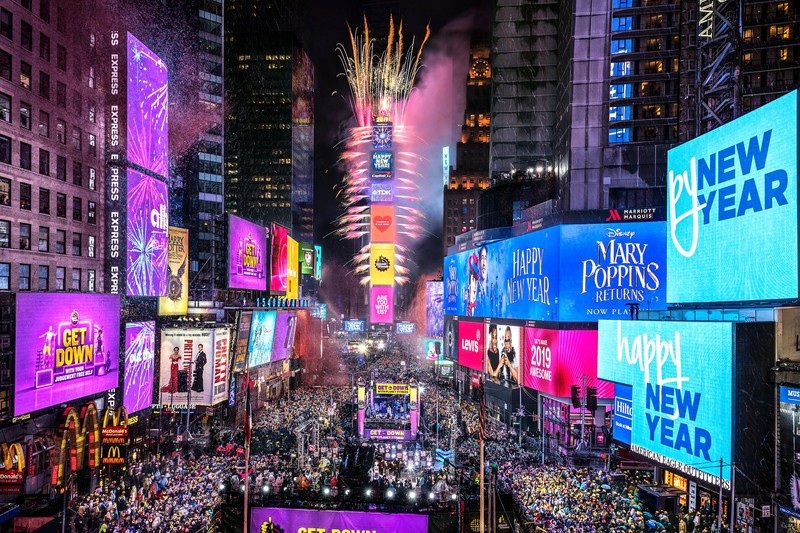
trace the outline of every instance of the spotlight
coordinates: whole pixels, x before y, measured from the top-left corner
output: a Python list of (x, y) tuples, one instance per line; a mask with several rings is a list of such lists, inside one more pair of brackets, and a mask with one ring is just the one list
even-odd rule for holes
[(351, 491), (349, 490), (351, 489), (346, 489), (345, 491), (345, 495), (348, 496), (349, 496)]
[(451, 500), (455, 500), (454, 501), (458, 499), (458, 495), (456, 493), (452, 493), (454, 494), (451, 494)]
[(326, 496), (330, 495), (330, 488), (328, 487), (324, 487), (323, 492), (324, 495)]
[(391, 489), (387, 491), (386, 496), (388, 499), (392, 499), (394, 496), (395, 495), (393, 489), (392, 491)]
[(541, 166), (537, 166), (536, 168), (536, 172), (539, 173), (541, 173), (543, 171), (543, 167)]
[(264, 493), (268, 493), (269, 491), (270, 490), (268, 485), (264, 485), (262, 488), (262, 490)]
[(243, 493), (245, 490), (245, 485), (243, 482), (240, 486), (240, 489)]
[(435, 499), (435, 494), (434, 492), (430, 492), (428, 496), (428, 499), (432, 501), (433, 500)]
[(410, 491), (408, 494), (409, 501), (410, 500), (415, 500), (417, 495), (415, 491)]
[(548, 166), (547, 169), (548, 172), (552, 172), (553, 168), (552, 166)]
[(365, 492), (366, 497), (371, 497), (372, 493), (372, 489), (371, 488), (367, 488)]
[(220, 483), (219, 488), (220, 491), (224, 491), (225, 489), (225, 485), (224, 483)]

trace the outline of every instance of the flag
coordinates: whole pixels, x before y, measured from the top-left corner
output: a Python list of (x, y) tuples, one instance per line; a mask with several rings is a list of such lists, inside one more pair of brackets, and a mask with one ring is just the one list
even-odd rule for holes
[(486, 435), (486, 416), (485, 397), (484, 380), (481, 376), (480, 383), (480, 409), (479, 432), (481, 441), (485, 441)]

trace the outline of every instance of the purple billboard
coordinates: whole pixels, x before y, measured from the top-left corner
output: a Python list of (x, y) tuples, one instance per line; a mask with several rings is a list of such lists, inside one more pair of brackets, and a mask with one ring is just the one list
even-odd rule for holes
[(443, 281), (426, 281), (426, 336), (434, 338), (442, 338), (443, 334), (444, 316), (443, 298), (444, 294), (444, 288)]
[(131, 169), (127, 169), (128, 186), (127, 197), (127, 296), (146, 296), (151, 297), (168, 295), (168, 192), (166, 183)]
[(134, 36), (127, 33), (127, 58), (128, 62), (127, 77), (127, 137), (128, 141), (127, 152), (129, 162), (166, 178), (168, 174), (168, 73), (166, 65), (162, 60)]
[(272, 348), (272, 356), (271, 361), (276, 361), (284, 359), (290, 356), (295, 337), (297, 318), (296, 313), (278, 313), (276, 318), (275, 329)]
[(270, 293), (278, 295), (285, 295), (287, 291), (288, 271), (288, 267), (287, 263), (288, 257), (288, 230), (281, 226), (273, 223), (271, 234), (271, 264)]
[(251, 510), (250, 531), (282, 531), (286, 533), (341, 532), (341, 533), (358, 531), (374, 533), (428, 533), (428, 516), (420, 514), (409, 514), (345, 511), (322, 511), (299, 509), (255, 507)]
[(119, 296), (103, 294), (82, 294), (18, 293), (17, 298), (14, 416), (18, 416), (87, 396), (104, 392), (118, 386), (119, 372), (119, 338), (120, 304)]
[(266, 290), (266, 231), (263, 227), (238, 217), (229, 215), (229, 271), (228, 280), (229, 288), (240, 289)]
[(129, 414), (142, 410), (150, 406), (152, 402), (153, 392), (155, 332), (155, 322), (151, 321), (126, 323), (125, 333), (124, 382), (123, 400), (124, 406)]

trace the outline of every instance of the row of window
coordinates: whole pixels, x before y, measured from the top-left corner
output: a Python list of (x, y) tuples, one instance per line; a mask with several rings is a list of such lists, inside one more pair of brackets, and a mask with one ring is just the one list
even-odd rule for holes
[[(22, 250), (32, 250), (32, 225), (27, 223), (19, 223), (18, 248)], [(51, 252), (51, 232), (49, 227), (39, 226), (37, 251), (47, 253)], [(12, 222), (5, 220), (0, 220), (0, 248), (11, 248), (12, 240), (11, 228)], [(61, 255), (66, 255), (67, 247), (67, 230), (55, 230), (55, 243), (54, 252)], [(71, 255), (78, 257), (83, 256), (84, 234), (72, 232)], [(96, 236), (88, 235), (86, 241), (87, 248), (86, 253), (88, 258), (96, 258)]]
[[(88, 190), (96, 190), (97, 184), (97, 170), (93, 167), (87, 166), (85, 175), (83, 163), (72, 160), (72, 184), (79, 186), (84, 186), (84, 177)], [(32, 148), (30, 144), (20, 141), (19, 148), (18, 167), (28, 170), (33, 170)], [(37, 170), (40, 175), (51, 176), (51, 152), (43, 148), (38, 148), (38, 163)], [(12, 165), (12, 140), (8, 137), (0, 134), (0, 162)], [(67, 157), (62, 155), (56, 155), (55, 178), (63, 182), (67, 182)]]
[[(32, 211), (32, 186), (21, 181), (19, 192), (19, 209)], [(51, 190), (39, 186), (38, 197), (38, 213), (47, 215), (51, 215)], [(12, 200), (11, 179), (0, 177), (0, 206), (12, 207)], [(55, 213), (58, 218), (67, 218), (67, 195), (63, 193), (56, 193)], [(74, 195), (72, 199), (72, 221), (83, 222), (83, 199)], [(87, 211), (86, 221), (90, 224), (97, 224), (97, 205), (95, 201), (86, 201)]]
[[(13, 123), (13, 114), (12, 97), (6, 93), (0, 92), (0, 120), (9, 124)], [(24, 101), (19, 103), (19, 123), (21, 128), (30, 131), (32, 130), (32, 105)], [(40, 109), (38, 115), (37, 131), (41, 137), (51, 138), (51, 117), (49, 112)], [(82, 129), (76, 125), (72, 125), (71, 134), (69, 139), (71, 147), (80, 152), (83, 148), (84, 142)], [(55, 138), (60, 144), (66, 145), (68, 140), (67, 135), (68, 128), (65, 120), (58, 118), (55, 122)], [(86, 138), (87, 152), (92, 156), (97, 157), (97, 136), (87, 131)], [(89, 113), (89, 120), (94, 123), (96, 119), (95, 104), (90, 102)]]
[[(82, 291), (82, 268), (71, 268), (71, 280), (68, 288), (66, 278), (67, 268), (56, 266), (55, 271), (55, 290), (60, 291), (67, 290)], [(18, 290), (23, 291), (32, 290), (31, 278), (32, 272), (32, 264), (18, 264)], [(50, 291), (50, 267), (46, 265), (38, 265), (38, 280), (37, 287), (38, 291)], [(11, 263), (0, 263), (0, 290), (11, 290)], [(87, 269), (87, 292), (96, 292), (96, 270)]]

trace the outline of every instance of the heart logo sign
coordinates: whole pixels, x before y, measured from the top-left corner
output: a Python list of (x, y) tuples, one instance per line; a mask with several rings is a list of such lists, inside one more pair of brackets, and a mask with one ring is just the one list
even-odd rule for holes
[(378, 231), (384, 232), (389, 229), (392, 223), (391, 217), (387, 216), (379, 216), (374, 218), (373, 224)]

